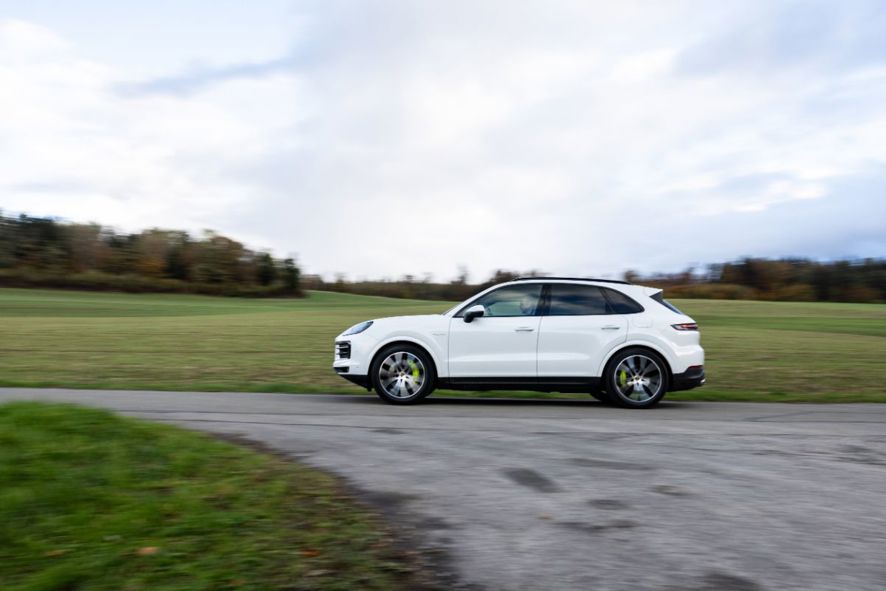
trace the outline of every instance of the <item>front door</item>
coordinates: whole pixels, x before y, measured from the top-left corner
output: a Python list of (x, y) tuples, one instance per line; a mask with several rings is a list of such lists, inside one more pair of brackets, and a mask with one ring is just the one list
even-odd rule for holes
[(488, 293), (471, 303), (467, 307), (479, 304), (484, 306), (484, 316), (476, 318), (470, 323), (465, 322), (461, 311), (451, 319), (449, 334), (449, 369), (451, 378), (524, 378), (531, 380), (537, 376), (536, 359), (540, 321), (541, 283), (526, 283), (506, 286)]

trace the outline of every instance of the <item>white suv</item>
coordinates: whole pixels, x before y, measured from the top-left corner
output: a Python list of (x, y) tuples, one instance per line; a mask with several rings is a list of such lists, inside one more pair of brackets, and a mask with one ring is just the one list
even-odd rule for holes
[(599, 400), (633, 408), (649, 407), (659, 402), (666, 392), (697, 387), (705, 383), (704, 356), (696, 323), (664, 299), (659, 289), (608, 280), (572, 278), (529, 277), (494, 286), (441, 314), (392, 317), (366, 321), (351, 327), (336, 338), (333, 368), (342, 378), (375, 391), (385, 401), (398, 404), (415, 403), (431, 393), (436, 387), (467, 390), (529, 390), (555, 392), (589, 392)]

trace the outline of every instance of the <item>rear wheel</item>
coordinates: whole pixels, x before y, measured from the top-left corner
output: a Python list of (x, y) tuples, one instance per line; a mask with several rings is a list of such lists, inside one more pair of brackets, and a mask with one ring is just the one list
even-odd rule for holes
[(374, 389), (381, 399), (391, 404), (411, 404), (417, 402), (432, 392), (436, 377), (432, 363), (425, 351), (416, 346), (405, 344), (396, 344), (384, 349), (375, 357), (370, 372)]
[(661, 400), (667, 391), (669, 383), (669, 376), (665, 362), (660, 356), (646, 349), (626, 349), (615, 356), (607, 366), (605, 374), (606, 391), (612, 402), (622, 406), (634, 408), (647, 408), (655, 405)]

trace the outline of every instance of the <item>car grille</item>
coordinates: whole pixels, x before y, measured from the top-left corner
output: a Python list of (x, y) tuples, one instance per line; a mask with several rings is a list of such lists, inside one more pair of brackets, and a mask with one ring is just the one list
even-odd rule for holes
[(351, 353), (351, 344), (348, 342), (336, 342), (336, 356), (341, 359), (350, 359)]

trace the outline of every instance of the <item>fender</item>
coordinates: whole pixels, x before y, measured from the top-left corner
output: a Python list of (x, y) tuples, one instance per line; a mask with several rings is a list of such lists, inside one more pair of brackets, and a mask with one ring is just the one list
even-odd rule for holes
[[(446, 377), (448, 374), (447, 365), (442, 362), (440, 353), (436, 350), (438, 346), (429, 343), (423, 339), (410, 334), (405, 335), (399, 334), (386, 337), (378, 342), (372, 350), (367, 361), (369, 364), (375, 357), (381, 349), (392, 343), (399, 342), (410, 342), (423, 348), (431, 358), (435, 366), (437, 377)], [(369, 369), (367, 365), (367, 374)]]
[(667, 353), (665, 348), (650, 340), (641, 340), (636, 338), (619, 344), (613, 347), (606, 355), (600, 366), (598, 367), (597, 376), (602, 376), (605, 368), (611, 358), (619, 351), (634, 346), (646, 347), (658, 353), (665, 361), (668, 365), (668, 369), (673, 375), (674, 359)]

